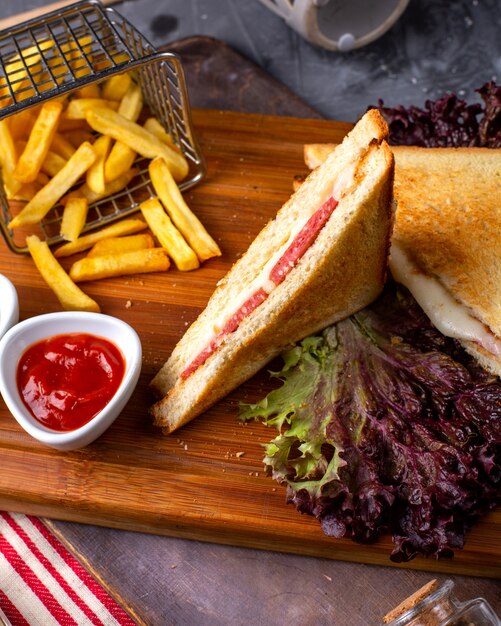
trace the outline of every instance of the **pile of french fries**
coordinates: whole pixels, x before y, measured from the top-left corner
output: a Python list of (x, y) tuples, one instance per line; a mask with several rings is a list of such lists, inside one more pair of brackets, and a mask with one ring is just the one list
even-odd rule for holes
[[(168, 270), (171, 260), (180, 271), (195, 270), (202, 262), (221, 254), (219, 247), (184, 201), (177, 183), (188, 174), (189, 166), (184, 156), (156, 118), (150, 116), (143, 124), (139, 121), (144, 109), (142, 90), (130, 72), (109, 77), (104, 83), (85, 86), (68, 97), (59, 97), (0, 121), (0, 162), (7, 199), (26, 202), (8, 225), (11, 230), (40, 223), (57, 204), (64, 205), (59, 233), (67, 242), (52, 252), (47, 243), (32, 233), (26, 240), (28, 249), (38, 269), (65, 309), (98, 311), (100, 307), (76, 285), (80, 282), (114, 276)], [(149, 173), (156, 196), (140, 204), (142, 219), (125, 219), (97, 231), (82, 235), (90, 205), (123, 190), (139, 171), (134, 166), (137, 157), (149, 158)], [(75, 261), (67, 274), (57, 259), (86, 251), (86, 256)]]

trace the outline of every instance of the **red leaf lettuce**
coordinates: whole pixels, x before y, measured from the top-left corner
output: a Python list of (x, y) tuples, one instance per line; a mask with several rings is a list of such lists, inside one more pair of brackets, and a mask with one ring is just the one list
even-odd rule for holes
[(256, 405), (242, 405), (242, 419), (262, 418), (267, 425), (276, 427), (280, 434), (266, 445), (265, 465), (276, 480), (287, 485), (287, 499), (300, 510), (318, 518), (326, 535), (350, 537), (359, 542), (373, 542), (383, 533), (391, 533), (394, 544), (391, 560), (398, 562), (407, 561), (416, 555), (451, 556), (454, 549), (463, 547), (466, 530), (483, 514), (498, 504), (501, 467), (501, 385), (498, 379), (481, 370), (454, 340), (445, 337), (435, 330), (412, 296), (404, 289), (389, 283), (383, 295), (371, 306), (324, 331), (321, 335), (309, 337), (283, 355), (283, 370), (272, 374), (284, 383)]

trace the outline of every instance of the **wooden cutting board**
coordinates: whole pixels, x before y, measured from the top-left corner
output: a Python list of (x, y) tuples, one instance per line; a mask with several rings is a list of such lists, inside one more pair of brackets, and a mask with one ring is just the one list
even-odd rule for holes
[[(339, 141), (350, 127), (341, 123), (204, 110), (194, 112), (195, 125), (208, 163), (208, 178), (187, 194), (188, 201), (220, 244), (224, 255), (194, 272), (181, 273), (173, 269), (166, 273), (97, 281), (82, 286), (100, 304), (104, 313), (114, 315), (132, 324), (141, 336), (144, 354), (142, 375), (130, 403), (112, 427), (97, 441), (83, 450), (62, 453), (43, 446), (23, 432), (0, 402), (0, 508), (64, 520), (70, 520), (118, 528), (368, 563), (392, 565), (388, 558), (392, 546), (387, 538), (369, 547), (325, 537), (316, 521), (285, 504), (285, 491), (262, 472), (262, 444), (275, 435), (260, 423), (241, 425), (237, 418), (238, 401), (256, 401), (270, 388), (267, 373), (262, 372), (207, 413), (168, 438), (153, 427), (147, 412), (152, 399), (147, 385), (186, 328), (204, 306), (215, 285), (291, 192), (293, 175), (306, 172), (302, 159), (303, 142)], [(501, 511), (488, 515), (468, 536), (466, 548), (452, 561), (415, 560), (406, 567), (496, 577), (501, 575), (501, 547), (498, 540), (501, 526)], [(17, 285), (22, 318), (61, 309), (58, 302), (40, 278), (30, 259), (13, 253), (2, 243), (0, 247), (0, 270)]]

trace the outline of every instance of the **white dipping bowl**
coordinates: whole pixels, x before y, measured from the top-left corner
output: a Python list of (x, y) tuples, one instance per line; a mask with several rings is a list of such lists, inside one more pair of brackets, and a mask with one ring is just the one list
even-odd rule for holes
[[(136, 386), (141, 369), (142, 351), (140, 340), (135, 330), (126, 323), (114, 317), (97, 313), (72, 311), (52, 313), (36, 316), (21, 322), (9, 330), (0, 341), (0, 391), (9, 410), (20, 425), (32, 436), (44, 444), (60, 450), (71, 450), (83, 447), (95, 440), (113, 423), (125, 406)], [(56, 431), (45, 426), (35, 419), (24, 404), (17, 387), (16, 376), (19, 359), (28, 347), (37, 342), (51, 337), (72, 333), (86, 333), (104, 338), (115, 344), (121, 352), (125, 361), (125, 371), (123, 379), (115, 394), (109, 402), (97, 415), (84, 425), (71, 431)]]
[(19, 308), (17, 292), (11, 281), (2, 274), (0, 274), (0, 337), (2, 337), (12, 326), (18, 322), (19, 316)]

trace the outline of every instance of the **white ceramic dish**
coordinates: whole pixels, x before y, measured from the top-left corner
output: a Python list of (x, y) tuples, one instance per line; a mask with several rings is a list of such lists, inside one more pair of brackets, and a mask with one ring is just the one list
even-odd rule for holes
[[(58, 312), (33, 317), (18, 324), (9, 330), (0, 341), (0, 390), (7, 406), (18, 423), (32, 436), (41, 442), (59, 450), (72, 450), (86, 446), (100, 436), (116, 419), (126, 404), (135, 388), (139, 377), (142, 359), (141, 343), (135, 329), (117, 318), (97, 313), (77, 312)], [(21, 399), (16, 382), (17, 365), (20, 357), (29, 346), (39, 341), (52, 336), (77, 332), (91, 334), (102, 337), (114, 343), (121, 351), (125, 360), (125, 374), (117, 391), (105, 408), (86, 424), (74, 430), (61, 432), (45, 427), (32, 416)]]
[(8, 278), (1, 274), (0, 275), (0, 338), (15, 324), (18, 322), (19, 316), (19, 309), (17, 292), (14, 286)]

